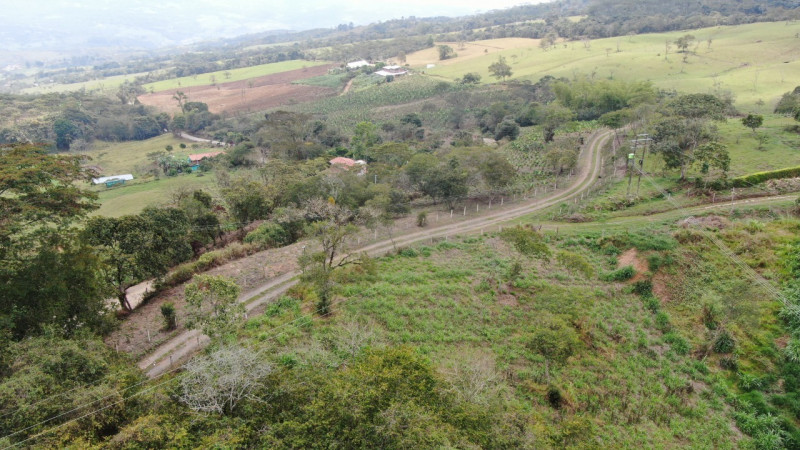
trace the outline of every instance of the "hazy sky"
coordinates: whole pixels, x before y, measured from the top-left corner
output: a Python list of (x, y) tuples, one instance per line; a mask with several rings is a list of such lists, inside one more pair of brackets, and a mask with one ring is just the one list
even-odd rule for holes
[(0, 0), (4, 11), (4, 25), (0, 30), (0, 36), (8, 45), (25, 47), (50, 46), (59, 42), (97, 42), (112, 40), (151, 45), (163, 45), (232, 36), (276, 29), (300, 30), (319, 27), (328, 28), (343, 23), (365, 24), (405, 16), (427, 17), (440, 15), (459, 16), (526, 3), (537, 3), (543, 0), (524, 1), (516, 0), (461, 0), (457, 1), (429, 0), (382, 1), (376, 0), (138, 0)]

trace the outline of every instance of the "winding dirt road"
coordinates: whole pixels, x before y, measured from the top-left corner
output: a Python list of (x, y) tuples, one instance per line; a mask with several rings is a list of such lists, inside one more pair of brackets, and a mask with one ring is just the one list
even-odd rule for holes
[[(610, 129), (594, 133), (582, 149), (578, 164), (580, 169), (569, 186), (552, 194), (533, 199), (514, 207), (483, 216), (437, 227), (432, 227), (363, 246), (356, 250), (373, 256), (383, 254), (397, 246), (402, 246), (425, 240), (446, 238), (450, 236), (473, 233), (496, 226), (500, 226), (509, 221), (573, 198), (590, 188), (601, 173), (601, 150), (613, 133)], [(188, 330), (176, 336), (158, 347), (151, 353), (139, 361), (138, 366), (151, 378), (159, 376), (175, 368), (178, 363), (188, 358), (209, 342), (209, 338), (197, 330)], [(248, 313), (277, 298), (297, 282), (298, 271), (283, 274), (256, 288), (242, 294), (239, 301), (245, 304)]]

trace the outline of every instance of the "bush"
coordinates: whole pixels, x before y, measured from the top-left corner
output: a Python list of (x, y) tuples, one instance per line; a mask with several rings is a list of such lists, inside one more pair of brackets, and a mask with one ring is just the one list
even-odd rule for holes
[(635, 274), (635, 269), (631, 266), (626, 266), (617, 270), (603, 274), (601, 278), (603, 281), (612, 282), (619, 282), (628, 280), (632, 278)]
[(271, 222), (265, 222), (249, 233), (247, 235), (244, 239), (244, 243), (254, 244), (258, 244), (265, 248), (269, 248), (280, 247), (291, 243), (291, 239), (288, 233), (278, 224)]
[(648, 297), (652, 296), (652, 282), (649, 280), (641, 280), (633, 283), (633, 291), (634, 293), (643, 297)]
[(420, 212), (417, 216), (417, 226), (419, 227), (423, 227), (427, 225), (427, 213), (423, 211), (424, 212)]
[(520, 132), (520, 128), (518, 124), (511, 120), (505, 120), (496, 126), (495, 133), (495, 139), (499, 140), (507, 136), (512, 141), (518, 138)]
[(740, 188), (749, 187), (773, 179), (794, 178), (800, 176), (800, 166), (771, 171), (759, 172), (734, 178), (730, 180), (730, 186)]
[(577, 253), (566, 251), (559, 251), (556, 256), (557, 261), (566, 268), (576, 271), (582, 274), (584, 277), (589, 278), (594, 275), (594, 269), (588, 261), (584, 257)]
[(656, 328), (665, 333), (669, 332), (671, 330), (671, 326), (669, 316), (665, 311), (659, 311), (655, 317), (655, 322)]
[(161, 305), (160, 310), (164, 321), (164, 325), (166, 330), (174, 330), (177, 326), (177, 316), (175, 307), (173, 303), (168, 302)]
[(713, 346), (713, 350), (717, 353), (725, 354), (730, 353), (734, 350), (735, 346), (735, 341), (734, 339), (727, 330), (722, 330), (715, 341)]

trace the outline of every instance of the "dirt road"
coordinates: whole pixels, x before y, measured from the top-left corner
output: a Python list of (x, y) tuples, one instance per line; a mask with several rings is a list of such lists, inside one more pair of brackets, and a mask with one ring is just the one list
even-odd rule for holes
[[(601, 173), (601, 149), (614, 132), (605, 130), (594, 133), (582, 150), (579, 159), (579, 170), (571, 184), (567, 188), (549, 195), (528, 201), (518, 206), (500, 211), (496, 213), (438, 227), (431, 227), (364, 246), (357, 250), (372, 255), (381, 255), (397, 246), (409, 245), (416, 242), (472, 233), (500, 226), (509, 221), (532, 212), (552, 206), (579, 195), (590, 187)], [(150, 377), (156, 377), (175, 368), (179, 362), (189, 357), (208, 342), (208, 338), (196, 330), (189, 330), (179, 334), (155, 349), (152, 353), (140, 360), (138, 365)], [(295, 283), (299, 272), (289, 272), (275, 278), (255, 289), (242, 294), (239, 301), (245, 303), (248, 313), (277, 298)]]

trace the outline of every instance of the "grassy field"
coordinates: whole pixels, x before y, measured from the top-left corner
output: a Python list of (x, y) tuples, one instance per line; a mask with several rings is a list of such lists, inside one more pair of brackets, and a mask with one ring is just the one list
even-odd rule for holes
[[(141, 141), (110, 142), (102, 141), (95, 141), (92, 145), (92, 149), (79, 153), (91, 157), (89, 164), (99, 166), (103, 169), (102, 175), (113, 175), (123, 173), (135, 173), (142, 166), (148, 164), (147, 153), (159, 151), (165, 151), (166, 146), (170, 145), (174, 148), (173, 153), (202, 153), (205, 148), (200, 144), (174, 137), (170, 132), (153, 138)], [(182, 143), (187, 144), (185, 150), (178, 147)]]
[[(488, 66), (500, 56), (504, 56), (513, 69), (513, 78), (535, 81), (546, 75), (571, 78), (577, 75), (634, 80), (651, 80), (657, 87), (687, 92), (706, 92), (716, 89), (729, 90), (735, 93), (738, 107), (759, 112), (769, 112), (781, 94), (794, 88), (800, 78), (800, 39), (794, 36), (800, 31), (800, 22), (787, 23), (764, 23), (655, 34), (592, 40), (587, 47), (580, 41), (560, 43), (552, 50), (544, 51), (538, 47), (538, 41), (528, 40), (527, 47), (519, 40), (507, 41), (508, 48), (485, 48), (486, 53), (476, 56), (469, 50), (449, 61), (440, 62), (437, 55), (429, 50), (407, 55), (413, 66), (422, 69), (429, 63), (438, 65), (432, 69), (424, 69), (427, 73), (453, 80), (468, 72), (478, 72), (486, 83), (494, 81), (488, 71)], [(686, 34), (693, 34), (696, 38), (685, 63), (673, 43), (665, 59), (665, 41), (673, 41)], [(482, 42), (475, 42), (467, 48), (472, 48)]]
[(170, 177), (163, 177), (158, 180), (151, 178), (138, 180), (126, 185), (110, 188), (100, 187), (92, 188), (98, 193), (101, 206), (94, 214), (98, 215), (115, 217), (128, 214), (136, 214), (149, 205), (158, 205), (168, 202), (174, 190), (189, 188), (201, 188), (208, 189), (214, 187), (216, 179), (212, 172), (200, 176), (193, 174), (187, 174)]
[(309, 67), (327, 64), (327, 62), (315, 61), (293, 60), (277, 63), (266, 64), (243, 68), (227, 70), (223, 70), (199, 75), (164, 80), (143, 85), (143, 88), (150, 92), (158, 92), (172, 89), (199, 86), (211, 85), (215, 83), (221, 83), (237, 81), (284, 72)]
[(88, 81), (79, 83), (61, 84), (58, 83), (52, 84), (41, 82), (39, 86), (24, 89), (21, 93), (30, 94), (42, 94), (56, 92), (67, 92), (83, 90), (90, 91), (94, 91), (102, 93), (113, 93), (122, 84), (126, 81), (132, 81), (138, 76), (146, 75), (146, 73), (131, 74), (114, 76), (101, 79)]

